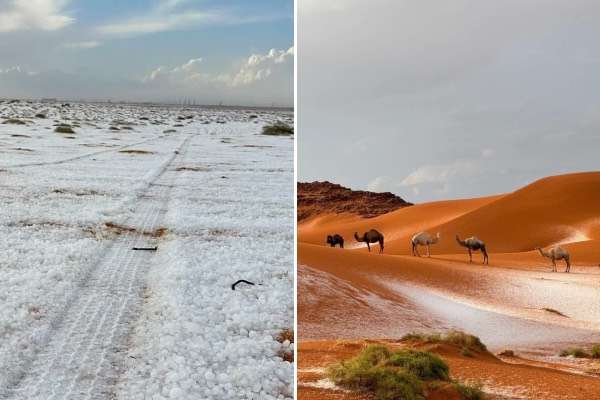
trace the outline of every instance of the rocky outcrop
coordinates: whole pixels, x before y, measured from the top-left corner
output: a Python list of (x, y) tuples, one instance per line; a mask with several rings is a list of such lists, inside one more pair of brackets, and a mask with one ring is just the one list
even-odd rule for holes
[(308, 183), (298, 182), (298, 221), (304, 220), (316, 215), (332, 213), (348, 213), (360, 215), (361, 217), (370, 218), (396, 210), (400, 208), (413, 205), (390, 192), (378, 193), (366, 191), (355, 191), (337, 184), (326, 182), (316, 182)]

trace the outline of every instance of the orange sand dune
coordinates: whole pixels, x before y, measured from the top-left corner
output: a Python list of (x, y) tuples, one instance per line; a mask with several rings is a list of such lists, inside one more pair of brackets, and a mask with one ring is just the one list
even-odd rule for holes
[(370, 228), (378, 229), (385, 235), (386, 241), (385, 245), (387, 254), (411, 254), (410, 237), (421, 229), (441, 233), (443, 239), (432, 248), (432, 254), (459, 253), (463, 251), (454, 240), (456, 233), (464, 237), (475, 235), (485, 241), (489, 252), (496, 253), (529, 251), (538, 246), (548, 246), (552, 244), (578, 242), (600, 238), (600, 172), (591, 172), (550, 177), (535, 182), (510, 194), (475, 199), (427, 203), (406, 208), (371, 219), (366, 219), (344, 215), (315, 218), (299, 225), (299, 241), (323, 245), (328, 233), (339, 233), (345, 236), (347, 248), (357, 244), (352, 237), (354, 231), (362, 232)]
[(371, 228), (376, 228), (385, 234), (386, 243), (412, 235), (416, 232), (432, 228), (470, 212), (501, 198), (503, 196), (493, 196), (476, 199), (443, 201), (422, 204), (404, 208), (373, 218), (368, 219), (349, 214), (330, 214), (313, 218), (298, 224), (298, 241), (308, 243), (325, 245), (326, 236), (333, 233), (341, 234), (345, 238), (347, 245), (351, 246), (354, 241), (353, 233), (357, 231), (361, 233)]

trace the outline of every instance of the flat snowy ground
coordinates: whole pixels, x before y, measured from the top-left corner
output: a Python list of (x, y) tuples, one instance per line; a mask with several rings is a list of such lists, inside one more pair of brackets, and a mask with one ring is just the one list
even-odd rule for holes
[[(292, 397), (293, 365), (282, 358), (294, 349), (288, 341), (278, 342), (278, 334), (293, 325), (293, 139), (260, 135), (262, 125), (281, 120), (292, 124), (291, 112), (121, 105), (13, 103), (0, 103), (0, 307), (0, 398), (31, 399), (267, 399)], [(64, 134), (53, 131), (58, 123), (68, 123), (76, 133)], [(234, 292), (230, 285), (239, 279), (255, 282), (254, 286), (240, 284)], [(156, 247), (158, 251), (135, 251), (133, 247)]]

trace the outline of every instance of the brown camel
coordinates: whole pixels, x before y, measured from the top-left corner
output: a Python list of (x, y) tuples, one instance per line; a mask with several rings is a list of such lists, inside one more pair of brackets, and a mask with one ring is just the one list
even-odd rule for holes
[(327, 238), (327, 243), (330, 244), (331, 247), (334, 247), (339, 244), (340, 248), (344, 248), (344, 240), (342, 236), (338, 234), (333, 234), (335, 235), (328, 235)]
[(379, 253), (383, 253), (384, 247), (384, 237), (381, 233), (374, 229), (372, 229), (363, 234), (360, 238), (356, 231), (354, 234), (355, 239), (359, 242), (366, 242), (369, 251), (370, 253), (370, 243), (379, 243), (380, 249)]
[(481, 240), (474, 236), (468, 238), (462, 241), (457, 234), (456, 236), (456, 240), (460, 246), (467, 248), (469, 254), (470, 262), (472, 262), (472, 251), (481, 250), (484, 258), (483, 263), (485, 264), (489, 264), (488, 254), (487, 253), (485, 243)]
[(555, 272), (557, 271), (556, 266), (556, 261), (561, 259), (565, 261), (566, 265), (566, 269), (565, 272), (570, 272), (570, 255), (568, 251), (559, 246), (551, 247), (546, 253), (541, 247), (536, 247), (542, 256), (551, 259), (553, 264), (553, 268), (552, 271)]

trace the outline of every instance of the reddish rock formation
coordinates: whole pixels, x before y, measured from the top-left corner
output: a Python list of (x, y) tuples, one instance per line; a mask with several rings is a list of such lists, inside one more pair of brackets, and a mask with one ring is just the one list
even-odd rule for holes
[(365, 218), (370, 218), (393, 211), (400, 208), (413, 205), (390, 192), (381, 193), (377, 193), (366, 191), (355, 191), (345, 187), (325, 181), (325, 182), (298, 183), (298, 222), (316, 215), (331, 213), (350, 213), (359, 215)]

